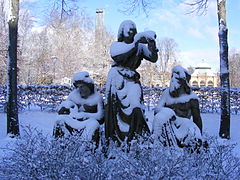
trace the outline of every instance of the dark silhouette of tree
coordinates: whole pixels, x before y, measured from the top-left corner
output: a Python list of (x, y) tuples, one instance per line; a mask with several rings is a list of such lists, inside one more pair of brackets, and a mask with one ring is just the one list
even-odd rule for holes
[(8, 19), (9, 33), (9, 37), (8, 58), (8, 70), (7, 74), (8, 78), (7, 91), (7, 133), (13, 136), (15, 136), (19, 135), (19, 124), (18, 117), (17, 96), (17, 42), (18, 26), (19, 6), (19, 0), (11, 0), (10, 3), (9, 15)]
[(219, 38), (220, 56), (220, 71), (221, 91), (221, 120), (219, 136), (223, 138), (229, 139), (230, 137), (230, 89), (229, 74), (228, 53), (228, 41), (227, 39), (228, 35), (228, 31), (226, 23), (226, 0), (217, 0), (218, 12), (219, 33), (218, 34)]
[[(228, 139), (230, 138), (230, 88), (229, 73), (228, 52), (228, 31), (226, 17), (226, 0), (216, 0), (217, 4), (218, 14), (218, 19), (219, 29), (218, 33), (219, 41), (219, 45), (220, 51), (219, 49), (220, 61), (220, 75), (221, 95), (221, 119), (219, 135), (221, 138)], [(191, 3), (187, 5), (189, 5), (193, 8), (191, 12), (196, 12), (202, 14), (207, 10), (209, 0), (195, 0)]]

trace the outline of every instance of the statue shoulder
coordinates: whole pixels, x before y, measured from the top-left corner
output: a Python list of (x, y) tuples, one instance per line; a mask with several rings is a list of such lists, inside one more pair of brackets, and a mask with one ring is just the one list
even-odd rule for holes
[(110, 49), (110, 53), (111, 57), (113, 57), (123, 54), (127, 53), (132, 50), (135, 46), (135, 44), (133, 43), (127, 44), (124, 42), (115, 42), (111, 44)]
[(71, 92), (70, 93), (66, 100), (71, 101), (77, 104), (79, 104), (77, 102), (81, 99), (79, 90), (75, 89)]

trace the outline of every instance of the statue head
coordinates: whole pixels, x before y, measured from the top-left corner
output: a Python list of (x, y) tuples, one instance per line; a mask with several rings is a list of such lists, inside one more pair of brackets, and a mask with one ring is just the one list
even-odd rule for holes
[(95, 92), (94, 84), (93, 80), (89, 77), (89, 73), (87, 72), (78, 72), (73, 75), (72, 82), (75, 88), (78, 88), (82, 97), (85, 98), (86, 98), (91, 95)]
[(191, 76), (190, 74), (186, 69), (181, 66), (176, 66), (172, 68), (172, 74), (170, 83), (169, 92), (172, 97), (178, 97), (182, 94), (190, 94), (191, 92), (191, 88), (189, 84), (190, 78), (191, 80)]
[(137, 31), (136, 26), (134, 22), (130, 20), (127, 20), (123, 21), (120, 25), (118, 32), (118, 40), (119, 42), (132, 43), (134, 39), (134, 37), (137, 33)]

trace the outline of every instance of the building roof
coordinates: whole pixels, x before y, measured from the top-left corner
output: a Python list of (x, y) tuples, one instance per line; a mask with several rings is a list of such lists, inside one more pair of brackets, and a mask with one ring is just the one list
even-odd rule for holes
[(203, 74), (207, 73), (205, 74), (208, 76), (215, 76), (215, 74), (213, 70), (212, 70), (210, 65), (203, 60), (201, 63), (197, 64), (197, 66), (193, 69), (195, 69), (192, 75), (193, 76), (197, 76)]

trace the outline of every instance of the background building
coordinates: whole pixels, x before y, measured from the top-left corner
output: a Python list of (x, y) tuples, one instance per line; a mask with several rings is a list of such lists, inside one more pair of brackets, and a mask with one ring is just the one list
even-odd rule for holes
[(191, 76), (190, 85), (195, 86), (202, 87), (206, 86), (211, 87), (217, 87), (219, 84), (219, 78), (216, 72), (214, 72), (211, 68), (209, 64), (203, 61), (201, 62), (203, 63), (199, 63), (194, 69), (194, 71)]

